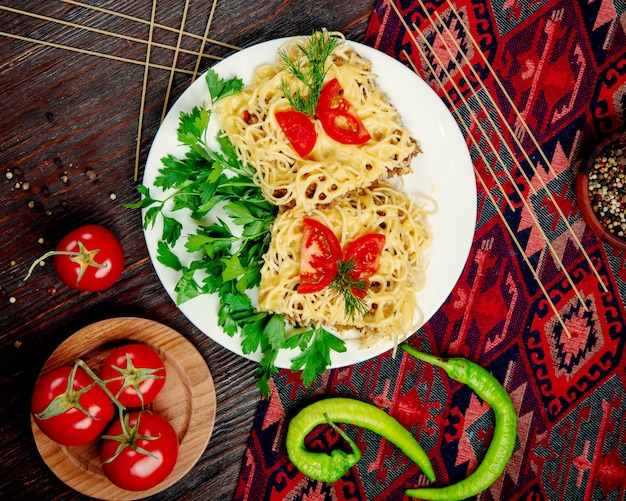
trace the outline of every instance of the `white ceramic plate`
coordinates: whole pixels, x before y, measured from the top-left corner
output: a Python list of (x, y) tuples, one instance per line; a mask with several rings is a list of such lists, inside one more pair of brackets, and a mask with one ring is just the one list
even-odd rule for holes
[[(423, 151), (413, 162), (413, 174), (403, 177), (405, 193), (427, 195), (438, 203), (438, 212), (431, 218), (434, 240), (425, 257), (428, 262), (426, 285), (416, 296), (426, 322), (439, 309), (455, 285), (465, 264), (474, 235), (476, 212), (476, 187), (473, 168), (465, 141), (454, 119), (436, 93), (415, 73), (389, 56), (365, 45), (350, 42), (362, 56), (371, 60), (380, 85), (401, 115), (403, 121), (420, 143)], [(190, 86), (169, 111), (154, 140), (145, 169), (143, 184), (150, 188), (152, 196), (158, 198), (159, 190), (153, 186), (163, 157), (169, 154), (182, 156), (186, 150), (178, 144), (176, 131), (181, 111), (190, 111), (207, 100), (208, 91), (204, 74)], [(247, 358), (259, 361), (260, 354), (244, 355), (241, 350), (239, 336), (230, 337), (218, 326), (217, 315), (219, 300), (215, 295), (203, 295), (178, 306), (192, 323), (209, 337), (228, 349)], [(288, 39), (277, 39), (245, 49), (216, 64), (213, 68), (224, 80), (238, 75), (246, 83), (251, 81), (254, 70), (262, 63), (275, 63), (278, 48)], [(178, 273), (157, 262), (157, 246), (161, 233), (162, 226), (158, 223), (147, 230), (145, 236), (150, 256), (158, 276), (169, 295), (175, 300), (176, 296), (174, 289), (179, 277)], [(393, 348), (392, 341), (382, 342), (368, 349), (360, 349), (356, 340), (348, 338), (346, 352), (331, 354), (332, 367), (346, 366), (374, 357)], [(292, 357), (298, 354), (299, 350), (283, 350), (276, 359), (276, 367), (288, 368)], [(183, 222), (185, 233), (195, 233), (196, 223), (190, 218)], [(210, 132), (215, 134), (218, 128), (214, 119)], [(178, 254), (182, 259), (185, 253), (182, 249)]]

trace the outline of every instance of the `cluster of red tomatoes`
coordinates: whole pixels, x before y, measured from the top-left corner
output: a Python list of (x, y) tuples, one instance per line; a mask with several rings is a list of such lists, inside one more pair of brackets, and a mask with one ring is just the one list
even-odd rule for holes
[(100, 456), (103, 473), (112, 483), (124, 489), (138, 491), (150, 489), (165, 480), (172, 471), (177, 461), (179, 444), (176, 432), (171, 424), (164, 417), (147, 409), (161, 391), (166, 381), (166, 371), (162, 360), (156, 351), (144, 344), (134, 343), (113, 348), (107, 355), (97, 376), (83, 360), (77, 360), (74, 364), (58, 368), (41, 375), (36, 383), (31, 400), (31, 410), (35, 421), (43, 433), (56, 442), (68, 446), (81, 446), (100, 440)]

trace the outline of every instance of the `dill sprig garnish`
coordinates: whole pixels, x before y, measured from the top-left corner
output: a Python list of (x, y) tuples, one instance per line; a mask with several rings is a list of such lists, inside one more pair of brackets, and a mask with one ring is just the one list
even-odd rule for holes
[[(367, 296), (368, 285), (365, 281), (353, 278), (352, 273), (355, 268), (355, 263), (351, 258), (346, 261), (341, 260), (337, 262), (338, 271), (335, 278), (329, 287), (333, 291), (341, 295), (344, 301), (345, 315), (353, 321), (356, 315), (363, 317), (369, 311), (369, 307), (365, 299)], [(365, 297), (361, 298), (354, 293), (356, 292), (365, 293)]]
[(313, 117), (328, 68), (326, 61), (339, 43), (338, 39), (324, 30), (314, 32), (308, 40), (306, 44), (297, 46), (303, 56), (291, 59), (285, 51), (280, 50), (279, 55), (282, 60), (287, 72), (296, 77), (304, 85), (294, 91), (286, 80), (281, 81), (281, 89), (288, 100), (292, 108), (309, 116)]

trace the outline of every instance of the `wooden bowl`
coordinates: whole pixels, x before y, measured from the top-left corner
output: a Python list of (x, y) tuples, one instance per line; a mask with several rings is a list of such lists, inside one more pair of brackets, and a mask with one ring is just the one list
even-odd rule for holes
[(131, 500), (140, 499), (160, 492), (181, 479), (197, 462), (206, 448), (214, 426), (216, 409), (216, 396), (212, 377), (204, 359), (191, 343), (179, 333), (164, 325), (153, 321), (139, 318), (115, 318), (98, 322), (79, 330), (60, 345), (44, 364), (41, 375), (62, 365), (71, 365), (77, 357), (83, 359), (97, 374), (105, 357), (112, 348), (133, 342), (144, 343), (157, 351), (163, 360), (166, 370), (166, 384), (149, 409), (160, 414), (172, 424), (178, 435), (180, 447), (177, 462), (173, 471), (163, 482), (151, 489), (143, 491), (129, 491), (112, 484), (104, 475), (100, 466), (98, 443), (72, 447), (59, 445), (43, 434), (31, 416), (31, 427), (37, 447), (43, 459), (56, 476), (69, 486), (81, 493), (94, 498), (110, 500)]
[[(584, 168), (578, 173), (576, 181), (576, 194), (579, 207), (583, 218), (585, 222), (597, 237), (611, 246), (618, 250), (626, 250), (626, 237), (622, 237), (614, 233), (603, 223), (594, 210), (592, 201), (589, 192), (589, 175), (594, 169), (597, 159), (602, 157), (608, 153), (617, 142), (626, 140), (626, 133), (622, 133), (615, 134), (601, 142), (591, 155)], [(626, 197), (626, 185), (623, 189)]]

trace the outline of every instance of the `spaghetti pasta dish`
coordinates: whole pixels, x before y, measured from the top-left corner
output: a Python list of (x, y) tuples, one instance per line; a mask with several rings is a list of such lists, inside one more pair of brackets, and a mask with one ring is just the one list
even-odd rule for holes
[(370, 291), (365, 299), (367, 312), (362, 317), (346, 318), (342, 297), (328, 287), (314, 294), (298, 294), (297, 290), (300, 282), (302, 228), (305, 212), (300, 206), (280, 213), (273, 224), (271, 244), (265, 256), (259, 295), (259, 310), (283, 314), (293, 324), (306, 325), (312, 323), (333, 326), (337, 329), (355, 329), (360, 332), (363, 345), (374, 344), (384, 337), (400, 342), (421, 320), (415, 294), (424, 286), (425, 270), (422, 251), (430, 245), (431, 237), (427, 219), (428, 212), (415, 204), (404, 194), (384, 181), (353, 196), (339, 199), (334, 204), (313, 210), (310, 215), (339, 232), (337, 236), (342, 246), (364, 234), (381, 232), (385, 237), (385, 247), (381, 254), (377, 270), (370, 278)]
[(411, 161), (420, 151), (420, 147), (407, 128), (402, 125), (399, 115), (377, 84), (370, 61), (359, 56), (352, 46), (344, 41), (342, 35), (332, 33), (337, 43), (328, 60), (323, 81), (337, 80), (341, 88), (341, 95), (356, 111), (360, 120), (371, 136), (370, 140), (363, 144), (341, 144), (330, 137), (317, 119), (314, 124), (317, 140), (313, 149), (304, 158), (297, 153), (287, 139), (276, 118), (276, 113), (288, 109), (290, 105), (283, 89), (297, 89), (300, 84), (295, 76), (285, 68), (285, 59), (305, 67), (309, 63), (303, 55), (302, 48), (310, 38), (301, 37), (290, 40), (279, 53), (276, 63), (263, 65), (256, 70), (252, 82), (239, 93), (219, 102), (216, 109), (221, 126), (236, 148), (241, 159), (256, 169), (260, 185), (267, 200), (281, 207), (298, 206), (308, 211), (370, 185), (379, 179), (409, 173)]
[(429, 228), (427, 202), (419, 206), (405, 194), (392, 186), (390, 178), (410, 173), (412, 159), (421, 151), (418, 143), (401, 121), (398, 113), (378, 85), (369, 60), (363, 58), (339, 35), (323, 31), (311, 36), (292, 39), (283, 46), (275, 63), (263, 65), (255, 71), (252, 82), (240, 92), (219, 101), (215, 108), (221, 126), (242, 161), (253, 167), (264, 197), (280, 209), (271, 229), (271, 240), (264, 258), (259, 289), (259, 310), (282, 315), (293, 326), (324, 326), (337, 331), (356, 330), (362, 346), (370, 346), (385, 338), (391, 338), (396, 345), (422, 323), (416, 294), (425, 284), (424, 250), (430, 245), (432, 236)]

